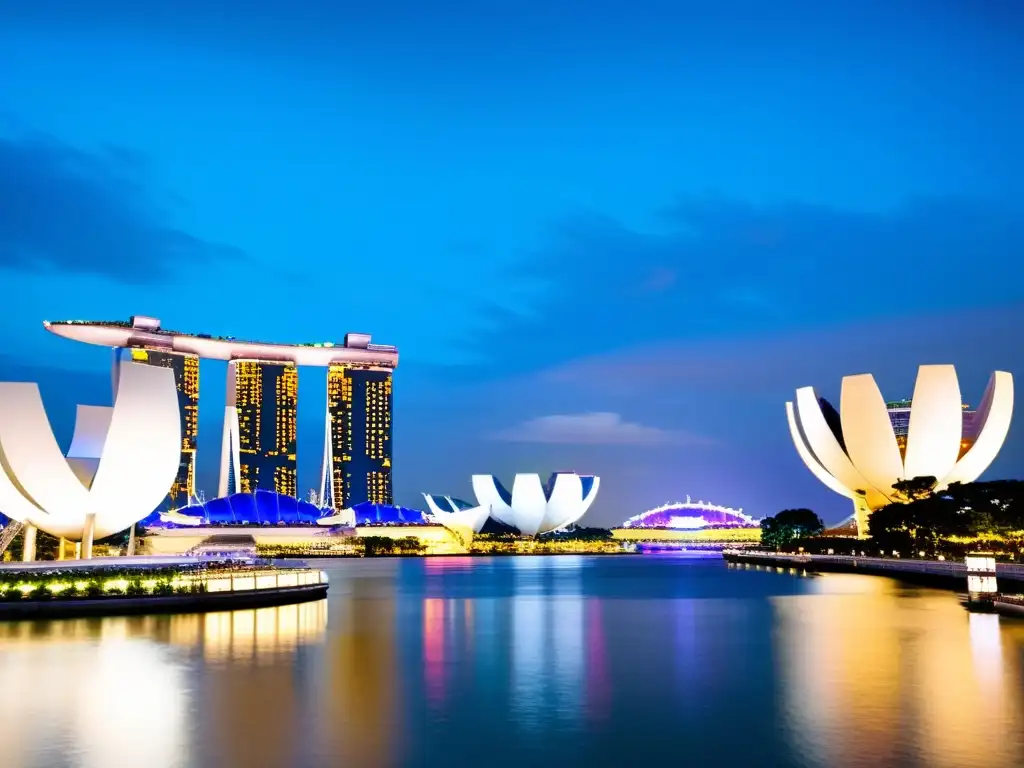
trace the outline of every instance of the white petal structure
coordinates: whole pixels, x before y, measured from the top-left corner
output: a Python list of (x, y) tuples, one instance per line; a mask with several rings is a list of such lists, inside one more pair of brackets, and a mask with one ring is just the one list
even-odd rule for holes
[(0, 512), (59, 537), (81, 540), (91, 519), (95, 539), (121, 531), (150, 514), (166, 496), (176, 476), (180, 459), (181, 428), (173, 370), (140, 364), (121, 365), (113, 408), (79, 406), (74, 436), (67, 457), (62, 454), (52, 430), (36, 383), (0, 383)]
[(510, 494), (493, 475), (474, 475), (472, 479), (473, 488), (479, 505), (488, 511), (490, 516), (503, 523), (519, 530), (522, 534), (530, 536), (562, 528), (578, 521), (587, 511), (596, 497), (599, 486), (599, 477), (569, 473), (554, 473), (545, 485), (537, 474), (517, 474)]
[[(898, 482), (919, 477), (936, 477), (935, 490), (941, 490), (954, 482), (973, 482), (994, 460), (1008, 433), (1013, 409), (1013, 375), (1002, 371), (993, 372), (978, 412), (968, 412), (962, 402), (956, 371), (952, 365), (920, 365), (913, 397), (909, 405), (909, 425), (899, 426), (894, 413), (906, 413), (907, 407), (888, 407), (870, 373), (843, 378), (839, 413), (808, 386), (797, 390), (795, 402), (785, 403), (790, 432), (801, 458), (816, 477), (835, 492), (854, 500), (859, 535), (866, 535), (867, 518), (873, 510), (900, 500), (892, 488)], [(974, 416), (971, 429), (965, 429), (965, 414)]]
[(466, 544), (471, 541), (474, 535), (482, 530), (489, 516), (488, 508), (482, 505), (474, 506), (449, 496), (432, 495), (424, 493), (423, 495), (433, 520), (451, 530)]

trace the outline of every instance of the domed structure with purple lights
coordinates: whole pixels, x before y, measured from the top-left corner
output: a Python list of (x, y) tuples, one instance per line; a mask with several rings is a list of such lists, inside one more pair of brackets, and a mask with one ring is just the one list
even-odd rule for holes
[(630, 518), (623, 523), (622, 528), (652, 528), (676, 530), (697, 530), (705, 528), (751, 528), (759, 526), (759, 521), (743, 513), (742, 509), (733, 509), (701, 501), (693, 502), (688, 496), (686, 501), (665, 504)]

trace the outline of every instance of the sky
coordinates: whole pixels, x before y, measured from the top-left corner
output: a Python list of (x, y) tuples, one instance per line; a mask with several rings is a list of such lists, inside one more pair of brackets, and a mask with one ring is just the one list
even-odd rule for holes
[[(422, 508), (421, 491), (471, 498), (470, 475), (569, 470), (600, 474), (603, 486), (586, 522), (607, 527), (654, 506), (690, 496), (764, 516), (789, 507), (811, 507), (830, 523), (849, 515), (849, 501), (823, 487), (802, 464), (790, 442), (783, 403), (806, 384), (837, 403), (842, 375), (872, 372), (888, 399), (908, 397), (919, 363), (954, 363), (966, 402), (977, 402), (993, 369), (1024, 375), (1024, 6), (1013, 0), (717, 0), (334, 2), (323, 0), (92, 0), (88, 3), (0, 1), (0, 380), (38, 381), (59, 440), (69, 443), (76, 403), (110, 404), (109, 351), (50, 336), (43, 319), (123, 319), (145, 313), (176, 329), (286, 342), (340, 340), (349, 331), (401, 349), (395, 380), (394, 479), (396, 502)], [(199, 477), (208, 497), (214, 493), (225, 385), (225, 364), (204, 360), (201, 370)], [(300, 370), (299, 487), (317, 484), (323, 433), (324, 371)], [(1024, 478), (1024, 428), (1014, 423), (1003, 451), (984, 478)]]

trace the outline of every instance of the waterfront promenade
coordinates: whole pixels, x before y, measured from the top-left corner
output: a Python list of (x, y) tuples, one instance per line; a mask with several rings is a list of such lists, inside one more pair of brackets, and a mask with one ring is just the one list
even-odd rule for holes
[[(810, 572), (831, 572), (858, 573), (887, 576), (905, 581), (966, 591), (967, 568), (963, 562), (914, 559), (824, 555), (796, 554), (732, 549), (723, 551), (723, 558), (733, 565), (755, 565), (786, 568), (795, 568)], [(1024, 592), (1024, 565), (1003, 563), (998, 563), (996, 576), (1001, 589), (1005, 591), (1007, 587)]]

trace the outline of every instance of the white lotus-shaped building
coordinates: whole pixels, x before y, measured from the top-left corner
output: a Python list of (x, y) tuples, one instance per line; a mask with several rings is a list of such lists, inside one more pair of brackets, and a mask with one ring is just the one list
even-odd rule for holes
[(599, 477), (565, 472), (553, 473), (545, 485), (538, 474), (516, 474), (511, 493), (493, 475), (473, 475), (472, 485), (479, 505), (487, 510), (489, 516), (530, 536), (562, 528), (578, 521), (587, 511), (596, 497), (600, 482)]
[(173, 370), (144, 364), (126, 363), (118, 368), (113, 407), (78, 406), (72, 444), (66, 456), (59, 449), (36, 383), (0, 383), (0, 512), (28, 526), (26, 533), (37, 528), (54, 536), (83, 542), (83, 556), (89, 557), (92, 541), (125, 529), (147, 516), (162, 502), (175, 479), (180, 461), (181, 425)]
[(458, 536), (465, 544), (469, 543), (474, 535), (480, 532), (489, 518), (489, 510), (486, 506), (480, 505), (474, 506), (462, 500), (450, 496), (427, 494), (423, 494), (433, 520), (443, 525)]
[(786, 402), (790, 432), (799, 454), (812, 473), (832, 490), (853, 500), (859, 536), (866, 536), (868, 517), (873, 510), (904, 499), (894, 492), (894, 483), (921, 477), (935, 477), (935, 490), (941, 490), (955, 482), (967, 483), (976, 480), (995, 458), (1008, 433), (1013, 409), (1013, 381), (1011, 373), (994, 371), (977, 411), (971, 411), (963, 404), (956, 372), (953, 365), (924, 365), (919, 368), (912, 400), (887, 404), (871, 374), (843, 377), (839, 413), (825, 400), (817, 397), (812, 387), (797, 389), (795, 402)]

